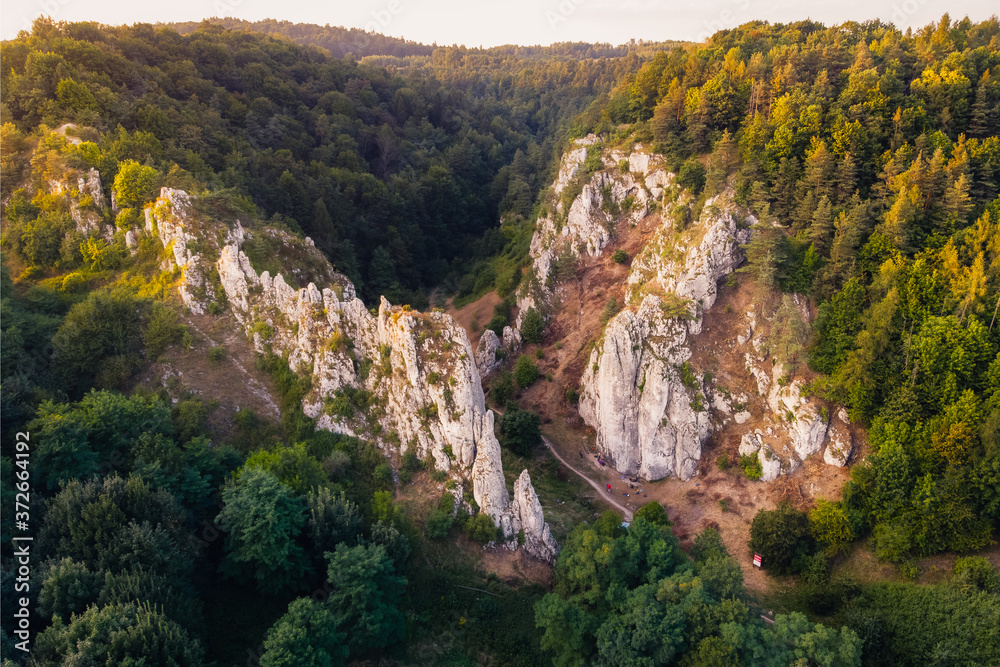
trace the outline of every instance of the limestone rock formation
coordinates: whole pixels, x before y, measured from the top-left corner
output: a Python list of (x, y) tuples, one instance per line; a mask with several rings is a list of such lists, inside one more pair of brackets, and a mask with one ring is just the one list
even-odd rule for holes
[(501, 346), (500, 339), (493, 330), (486, 329), (481, 336), (476, 351), (476, 363), (481, 377), (484, 377), (494, 370), (499, 365), (501, 360), (497, 358), (497, 353)]
[(827, 464), (842, 467), (846, 465), (853, 450), (852, 436), (849, 429), (850, 423), (847, 411), (843, 408), (839, 408), (829, 430), (829, 441), (824, 454), (824, 460)]
[[(627, 159), (624, 153), (614, 152), (602, 155), (605, 168), (589, 175), (581, 172), (588, 149), (597, 143), (597, 138), (592, 135), (576, 141), (563, 157), (557, 178), (552, 189), (553, 194), (548, 213), (538, 218), (530, 249), (533, 262), (527, 279), (519, 291), (517, 303), (519, 311), (516, 328), (520, 328), (525, 313), (530, 307), (545, 313), (554, 295), (553, 270), (561, 262), (570, 261), (585, 253), (591, 256), (598, 256), (608, 244), (619, 222), (636, 223), (646, 215), (654, 199), (653, 190), (662, 193), (663, 184), (669, 183), (671, 178), (663, 168), (662, 159), (647, 152), (638, 143)], [(575, 185), (579, 193), (566, 203), (564, 190)], [(623, 172), (618, 165), (620, 161), (628, 162), (629, 169)]]
[(679, 367), (690, 357), (688, 338), (701, 330), (702, 313), (714, 303), (717, 292), (716, 282), (738, 266), (743, 257), (740, 247), (750, 235), (728, 198), (717, 198), (690, 230), (678, 235), (669, 221), (663, 224), (633, 261), (626, 293), (626, 303), (640, 302), (637, 310), (626, 309), (610, 320), (601, 340), (596, 345), (581, 381), (580, 413), (586, 423), (596, 429), (598, 446), (617, 470), (651, 479), (673, 476), (689, 479), (696, 474), (702, 444), (712, 430), (707, 405), (719, 403), (719, 412), (729, 415), (732, 411), (722, 397), (715, 396), (709, 404), (707, 388), (699, 376), (688, 380), (686, 387)]
[[(245, 228), (237, 221), (231, 226), (198, 214), (186, 192), (164, 188), (159, 199), (146, 210), (147, 229), (172, 251), (169, 268), (180, 272), (179, 288), (182, 299), (196, 313), (208, 312), (213, 304), (226, 303), (259, 352), (271, 350), (286, 358), (291, 370), (312, 377), (311, 388), (303, 399), (303, 410), (319, 427), (373, 441), (391, 456), (412, 445), (420, 458), (432, 457), (437, 468), (470, 485), (474, 499), (512, 541), (516, 536), (526, 515), (536, 515), (511, 502), (502, 471), (499, 445), (494, 434), (492, 411), (486, 409), (476, 357), (463, 328), (442, 312), (422, 313), (381, 300), (376, 316), (368, 311), (348, 279), (335, 272), (311, 240), (266, 227)], [(551, 538), (542, 518), (540, 513), (523, 527), (529, 544), (546, 544)], [(269, 270), (257, 271), (247, 252), (252, 239), (254, 256), (289, 271), (272, 276)], [(269, 249), (275, 256), (260, 258), (261, 249)]]
[(553, 562), (558, 554), (558, 548), (544, 519), (540, 503), (531, 483), (528, 471), (524, 470), (516, 481), (514, 491), (514, 509), (515, 525), (518, 529), (524, 531), (525, 547), (527, 552), (541, 559)]
[(688, 334), (688, 322), (680, 318), (665, 316), (659, 296), (647, 295), (635, 312), (624, 310), (610, 321), (601, 342), (596, 346), (581, 382), (580, 413), (586, 423), (596, 429), (598, 447), (618, 471), (652, 480), (674, 475), (687, 480), (696, 473), (703, 440), (709, 435), (710, 427), (707, 413), (696, 408), (697, 387), (688, 388), (683, 384), (678, 367), (691, 355), (685, 344)]

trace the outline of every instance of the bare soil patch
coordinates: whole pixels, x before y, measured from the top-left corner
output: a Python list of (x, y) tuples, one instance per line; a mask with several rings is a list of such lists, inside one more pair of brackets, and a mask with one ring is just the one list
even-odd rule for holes
[[(217, 408), (208, 415), (208, 429), (218, 437), (226, 440), (233, 432), (233, 417), (239, 409), (252, 409), (259, 417), (280, 422), (280, 414), (278, 394), (270, 377), (256, 368), (257, 355), (231, 316), (212, 316), (181, 312), (181, 321), (188, 326), (193, 338), (192, 346), (186, 350), (176, 345), (171, 347), (142, 374), (138, 383), (156, 390), (166, 387), (174, 401), (189, 393), (217, 402)], [(212, 347), (223, 347), (226, 355), (221, 361), (211, 362), (207, 354)]]

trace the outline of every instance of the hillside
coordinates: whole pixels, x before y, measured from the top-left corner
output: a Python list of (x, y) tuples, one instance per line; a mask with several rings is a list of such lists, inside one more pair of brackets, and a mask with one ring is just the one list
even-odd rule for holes
[[(216, 18), (199, 24), (112, 26), (44, 20), (0, 49), (0, 329), (2, 595), (26, 609), (30, 633), (9, 613), (0, 624), (5, 664), (344, 665), (986, 665), (1000, 662), (1000, 238), (1000, 23), (945, 18), (905, 34), (885, 23), (749, 23), (700, 43), (556, 44), (550, 47), (444, 48), (326, 26)], [(18, 537), (32, 537), (29, 582), (16, 579)]]

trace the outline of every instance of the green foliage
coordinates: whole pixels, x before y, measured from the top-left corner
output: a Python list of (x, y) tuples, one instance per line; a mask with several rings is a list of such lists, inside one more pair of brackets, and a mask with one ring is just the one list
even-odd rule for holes
[(179, 342), (186, 328), (178, 323), (178, 317), (176, 312), (157, 303), (152, 307), (147, 326), (143, 334), (143, 340), (146, 352), (150, 359), (157, 359), (169, 346)]
[(697, 197), (701, 192), (705, 185), (706, 177), (706, 172), (705, 168), (698, 160), (691, 158), (683, 163), (678, 171), (677, 180), (678, 184), (690, 190)]
[(521, 354), (517, 359), (513, 373), (513, 378), (519, 388), (525, 388), (531, 385), (538, 379), (539, 373), (538, 369), (529, 356)]
[(827, 557), (833, 557), (842, 552), (846, 552), (854, 538), (854, 530), (851, 522), (846, 512), (840, 503), (832, 503), (823, 499), (818, 499), (816, 508), (809, 511), (809, 520), (812, 527), (812, 533), (816, 540), (825, 549)]
[(782, 503), (774, 510), (760, 510), (752, 521), (750, 532), (751, 538), (748, 544), (749, 551), (761, 554), (764, 568), (776, 574), (782, 574), (799, 571), (801, 565), (800, 560), (811, 551), (812, 542), (809, 518), (786, 503)]
[(763, 474), (763, 467), (757, 454), (751, 454), (747, 455), (740, 455), (739, 464), (745, 476), (749, 479), (755, 481), (759, 480)]
[(600, 320), (603, 325), (605, 325), (619, 312), (620, 308), (616, 297), (610, 297), (606, 303), (600, 315)]
[(118, 170), (115, 176), (112, 191), (115, 195), (119, 206), (142, 209), (144, 204), (154, 199), (160, 175), (155, 168), (142, 165), (133, 160), (124, 160), (118, 166)]
[(498, 539), (499, 535), (499, 530), (489, 515), (482, 511), (471, 517), (465, 524), (464, 529), (467, 536), (471, 539), (482, 544), (486, 544)]
[(192, 637), (175, 622), (150, 606), (130, 604), (114, 604), (102, 607), (92, 606), (78, 616), (74, 616), (68, 624), (58, 621), (39, 635), (35, 644), (34, 655), (46, 664), (147, 664), (153, 660), (158, 664), (203, 665), (203, 652), (200, 642)]
[(540, 418), (536, 413), (520, 409), (511, 403), (497, 425), (500, 443), (519, 456), (529, 456), (534, 448), (541, 443)]
[(669, 519), (665, 510), (659, 502), (655, 501), (647, 503), (634, 513), (634, 518), (641, 518), (652, 525), (669, 527), (673, 524)]
[(298, 498), (271, 473), (257, 468), (248, 467), (241, 471), (237, 478), (227, 485), (222, 494), (224, 506), (216, 520), (228, 530), (225, 541), (226, 553), (220, 567), (223, 574), (242, 580), (253, 580), (261, 591), (270, 593), (299, 588), (310, 568), (302, 548), (297, 539), (306, 521), (306, 502)]
[(490, 398), (493, 403), (497, 405), (506, 405), (508, 398), (514, 393), (514, 376), (510, 371), (500, 370), (496, 374), (490, 386)]
[(520, 331), (523, 341), (528, 344), (540, 344), (542, 340), (542, 336), (545, 324), (543, 317), (535, 308), (529, 308), (525, 314)]
[(52, 338), (53, 361), (64, 376), (69, 389), (75, 392), (81, 392), (93, 384), (106, 388), (119, 388), (142, 364), (143, 340), (143, 318), (149, 304), (120, 289), (112, 291), (93, 292), (86, 299), (71, 308), (62, 325)]
[(324, 605), (310, 598), (299, 598), (289, 604), (287, 613), (270, 628), (264, 641), (264, 652), (260, 658), (260, 665), (267, 667), (331, 667), (343, 665), (349, 653), (346, 633), (339, 631), (334, 613)]
[(270, 473), (297, 494), (303, 496), (324, 485), (327, 481), (327, 477), (319, 461), (308, 452), (304, 442), (293, 446), (285, 446), (279, 445), (269, 450), (260, 450), (251, 455), (245, 462), (245, 469), (259, 469)]
[(997, 629), (1000, 625), (1000, 600), (996, 595), (978, 591), (964, 592), (948, 585), (927, 586), (893, 583), (877, 583), (865, 588), (852, 603), (847, 616), (850, 626), (865, 638), (865, 656), (873, 664), (887, 665), (953, 661), (957, 664), (983, 665), (1000, 661), (1000, 645), (997, 641)]
[(184, 511), (171, 494), (163, 490), (155, 490), (135, 476), (126, 480), (114, 475), (102, 481), (94, 480), (83, 483), (78, 480), (71, 481), (51, 500), (38, 537), (38, 550), (64, 558), (70, 558), (93, 571), (120, 572), (137, 564), (179, 580), (190, 572), (194, 556), (184, 526)]
[(437, 506), (429, 512), (425, 524), (425, 534), (432, 539), (439, 539), (445, 537), (450, 530), (454, 522), (455, 506), (455, 499), (453, 495), (447, 491), (442, 494)]
[(398, 607), (407, 583), (405, 578), (397, 574), (384, 546), (378, 545), (348, 547), (342, 544), (329, 554), (328, 580), (332, 588), (327, 604), (332, 612), (337, 628), (346, 633), (351, 655), (359, 656), (395, 643), (404, 638), (406, 629), (403, 615)]
[(619, 248), (615, 250), (611, 257), (613, 262), (620, 264), (624, 264), (629, 261), (629, 256), (624, 250)]
[(954, 566), (955, 582), (961, 588), (967, 587), (987, 593), (1000, 594), (1000, 573), (985, 557), (965, 557), (957, 559)]

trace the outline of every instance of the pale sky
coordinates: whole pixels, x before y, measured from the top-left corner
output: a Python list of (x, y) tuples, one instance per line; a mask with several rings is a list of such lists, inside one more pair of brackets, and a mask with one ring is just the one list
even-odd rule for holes
[(487, 3), (473, 0), (359, 0), (326, 2), (251, 0), (176, 0), (156, 2), (137, 0), (0, 0), (0, 37), (10, 39), (40, 14), (67, 21), (96, 21), (107, 24), (198, 20), (213, 16), (233, 16), (250, 20), (272, 18), (300, 22), (364, 28), (425, 43), (493, 46), (499, 44), (547, 44), (564, 41), (625, 43), (631, 39), (659, 40), (676, 39), (700, 41), (719, 29), (731, 28), (756, 18), (783, 23), (808, 18), (829, 24), (852, 20), (883, 19), (901, 27), (922, 26), (948, 12), (956, 20), (967, 15), (974, 20), (982, 20), (998, 12), (996, 3), (983, 0), (827, 0), (679, 0), (495, 0)]

